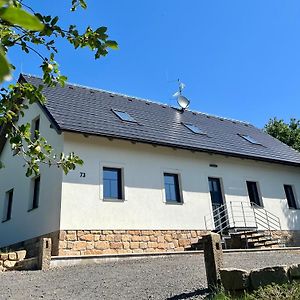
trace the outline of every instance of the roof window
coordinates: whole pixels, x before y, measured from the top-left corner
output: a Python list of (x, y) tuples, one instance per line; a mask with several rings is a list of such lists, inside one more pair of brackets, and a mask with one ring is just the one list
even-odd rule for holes
[(257, 141), (252, 137), (248, 135), (241, 135), (243, 134), (239, 135), (244, 139), (253, 144), (257, 145), (261, 145), (262, 144)]
[(129, 122), (136, 122), (136, 120), (127, 113), (125, 112), (112, 109), (112, 110), (121, 120)]
[(188, 123), (181, 123), (191, 131), (194, 133), (199, 134), (205, 134), (203, 131), (196, 126), (192, 124)]

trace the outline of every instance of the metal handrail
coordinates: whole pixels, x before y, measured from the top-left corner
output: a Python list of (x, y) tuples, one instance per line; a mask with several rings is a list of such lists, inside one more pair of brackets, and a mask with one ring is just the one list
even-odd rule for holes
[(268, 231), (273, 230), (281, 230), (281, 226), (280, 219), (275, 215), (264, 208), (260, 206), (255, 203), (250, 202), (246, 202), (230, 201), (219, 206), (213, 209), (211, 214), (204, 217), (206, 229), (210, 229), (213, 227), (219, 233), (227, 229), (232, 228), (242, 227), (247, 228), (247, 227), (256, 228), (260, 227)]

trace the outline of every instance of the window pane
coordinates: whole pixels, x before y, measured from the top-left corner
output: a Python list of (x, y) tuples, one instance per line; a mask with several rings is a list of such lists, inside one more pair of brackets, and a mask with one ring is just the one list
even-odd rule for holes
[(136, 122), (134, 118), (129, 115), (128, 113), (121, 111), (116, 110), (112, 110), (121, 120), (131, 122)]
[(169, 202), (181, 202), (179, 187), (178, 175), (176, 174), (169, 174), (165, 173), (164, 176), (165, 191), (166, 201)]
[(292, 186), (290, 185), (284, 185), (284, 188), (288, 204), (290, 208), (294, 208), (297, 209), (296, 199), (295, 198)]
[(103, 194), (104, 198), (118, 199), (122, 199), (122, 194), (121, 173), (121, 169), (109, 168), (103, 168)]
[(11, 219), (12, 208), (13, 200), (13, 190), (10, 191), (6, 193), (6, 194), (4, 206), (3, 217), (3, 221), (6, 221)]
[(257, 204), (258, 206), (262, 206), (262, 203), (259, 194), (257, 184), (258, 183), (254, 182), (247, 181), (246, 183), (247, 185), (248, 193), (250, 201), (251, 202)]
[(33, 194), (32, 209), (34, 209), (38, 208), (39, 202), (40, 186), (40, 177), (38, 177), (34, 179), (34, 189)]

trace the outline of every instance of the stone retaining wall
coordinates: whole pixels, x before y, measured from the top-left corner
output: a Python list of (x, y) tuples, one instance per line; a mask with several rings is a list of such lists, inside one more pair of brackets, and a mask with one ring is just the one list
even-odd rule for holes
[(26, 250), (21, 250), (19, 251), (12, 252), (6, 253), (0, 253), (0, 272), (8, 270), (13, 269), (18, 262), (24, 260), (26, 256)]
[(68, 230), (59, 232), (58, 255), (62, 256), (69, 255), (90, 255), (109, 254), (132, 253), (155, 252), (161, 252), (184, 251), (193, 243), (197, 243), (200, 237), (207, 233), (207, 231), (195, 230)]
[(289, 266), (277, 266), (269, 267), (248, 271), (240, 269), (228, 268), (220, 269), (220, 273), (222, 285), (226, 290), (235, 291), (250, 290), (254, 290), (264, 286), (273, 284), (277, 284), (281, 285), (295, 280), (300, 280), (300, 264), (297, 264)]

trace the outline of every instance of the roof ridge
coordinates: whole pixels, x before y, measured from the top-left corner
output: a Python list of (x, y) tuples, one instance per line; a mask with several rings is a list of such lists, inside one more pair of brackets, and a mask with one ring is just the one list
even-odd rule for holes
[[(136, 100), (149, 102), (157, 105), (171, 107), (169, 108), (177, 109), (177, 107), (164, 103), (140, 97), (128, 95), (126, 94), (115, 92), (99, 88), (92, 87), (74, 83), (67, 81), (66, 84), (69, 85), (85, 89), (98, 91), (120, 96), (122, 97), (136, 99)], [(249, 122), (235, 119), (233, 118), (224, 117), (216, 115), (189, 109), (187, 110), (189, 112), (211, 117), (219, 119), (228, 120), (226, 121), (236, 122), (244, 124), (251, 125)], [(34, 77), (39, 79), (43, 79), (39, 76), (26, 73), (20, 73), (23, 75)]]

